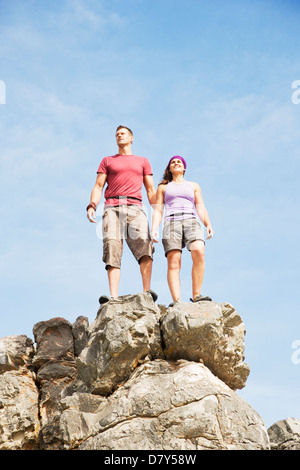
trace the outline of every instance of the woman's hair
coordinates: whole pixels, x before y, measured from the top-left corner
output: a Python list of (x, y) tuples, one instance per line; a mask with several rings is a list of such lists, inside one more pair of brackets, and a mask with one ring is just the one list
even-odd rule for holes
[(172, 174), (169, 169), (169, 165), (166, 166), (161, 182), (160, 181), (159, 185), (163, 184), (167, 184), (172, 181), (173, 177)]

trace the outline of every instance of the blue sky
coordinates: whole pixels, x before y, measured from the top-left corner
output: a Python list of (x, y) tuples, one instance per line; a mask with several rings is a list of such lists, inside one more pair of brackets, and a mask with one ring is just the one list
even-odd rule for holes
[[(215, 232), (214, 238), (206, 243), (206, 268), (203, 293), (211, 295), (214, 301), (231, 303), (241, 315), (246, 327), (246, 359), (251, 371), (246, 387), (238, 393), (261, 415), (267, 426), (287, 417), (300, 418), (299, 379), (300, 372), (299, 269), (299, 190), (300, 106), (293, 97), (293, 83), (300, 78), (299, 52), (298, 48), (300, 5), (297, 1), (183, 0), (0, 0), (0, 84), (3, 97), (0, 104), (1, 166), (0, 176), (1, 244), (0, 261), (1, 283), (1, 314), (0, 337), (21, 334), (33, 338), (32, 329), (36, 322), (60, 316), (72, 322), (81, 314), (92, 322), (97, 314), (99, 294), (108, 294), (107, 278), (102, 261), (102, 246), (95, 226), (87, 221), (85, 211), (102, 157), (116, 153), (115, 130), (120, 123), (134, 130), (134, 153), (150, 158), (157, 186), (169, 157), (175, 154), (184, 156), (188, 164), (186, 178), (199, 182)], [(162, 247), (158, 244), (154, 259), (152, 287), (159, 295), (158, 303), (168, 305), (171, 300), (166, 281), (166, 263)], [(139, 292), (142, 288), (138, 268), (126, 246), (123, 258), (120, 295)], [(184, 252), (182, 273), (182, 301), (188, 301), (191, 294), (190, 255)], [(145, 198), (145, 207), (151, 219), (151, 211)]]

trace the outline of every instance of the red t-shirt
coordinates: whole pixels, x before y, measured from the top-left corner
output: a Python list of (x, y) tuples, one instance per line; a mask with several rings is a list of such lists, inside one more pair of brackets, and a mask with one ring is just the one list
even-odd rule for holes
[(97, 173), (105, 173), (107, 176), (107, 187), (105, 192), (106, 205), (134, 204), (139, 205), (143, 204), (137, 200), (108, 199), (114, 196), (131, 196), (142, 200), (142, 189), (144, 176), (153, 174), (151, 166), (148, 160), (144, 157), (132, 155), (121, 155), (117, 154), (113, 156), (104, 157), (99, 166)]

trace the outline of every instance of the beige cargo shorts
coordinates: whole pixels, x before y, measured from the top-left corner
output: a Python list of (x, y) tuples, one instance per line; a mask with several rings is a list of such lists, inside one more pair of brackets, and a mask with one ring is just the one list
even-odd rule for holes
[(190, 246), (193, 241), (200, 240), (204, 242), (204, 236), (203, 231), (201, 225), (197, 219), (193, 218), (187, 218), (185, 219), (172, 219), (165, 222), (163, 231), (162, 241), (166, 257), (169, 251), (174, 250), (178, 250), (182, 251), (185, 246), (190, 252)]
[(109, 267), (115, 267), (120, 268), (123, 249), (123, 240), (125, 239), (128, 246), (138, 263), (143, 256), (148, 256), (153, 260), (154, 247), (150, 238), (149, 227), (147, 217), (142, 208), (136, 205), (121, 205), (115, 206), (105, 207), (102, 223), (103, 247), (103, 260), (106, 265), (106, 269)]

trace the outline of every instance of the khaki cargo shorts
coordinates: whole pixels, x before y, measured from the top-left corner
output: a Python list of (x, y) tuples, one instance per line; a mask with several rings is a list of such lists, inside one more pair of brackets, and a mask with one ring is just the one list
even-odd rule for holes
[(103, 246), (103, 260), (107, 267), (115, 267), (120, 268), (123, 249), (123, 240), (125, 239), (127, 244), (137, 261), (139, 262), (143, 256), (148, 256), (153, 259), (154, 248), (150, 238), (148, 221), (145, 213), (142, 208), (136, 205), (122, 205), (113, 207), (106, 207), (104, 211), (102, 224)]
[(204, 241), (204, 236), (202, 228), (200, 222), (195, 218), (187, 218), (185, 219), (176, 219), (166, 220), (164, 224), (162, 239), (165, 255), (166, 257), (168, 252), (175, 249), (181, 251), (186, 246), (190, 252), (190, 245), (193, 241), (200, 240)]

